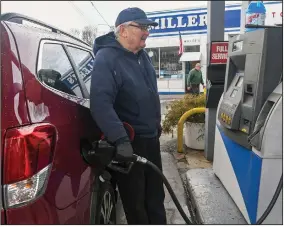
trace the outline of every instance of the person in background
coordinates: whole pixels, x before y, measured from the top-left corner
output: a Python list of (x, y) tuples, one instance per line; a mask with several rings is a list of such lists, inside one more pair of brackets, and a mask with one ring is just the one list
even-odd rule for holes
[[(144, 11), (138, 8), (128, 8), (120, 12), (115, 23), (115, 31), (96, 38), (94, 45), (94, 50), (95, 58), (91, 81), (90, 98), (90, 108), (92, 116), (107, 139), (116, 146), (116, 155), (115, 160), (119, 162), (131, 162), (133, 153), (144, 157), (156, 165), (162, 170), (162, 165), (159, 138), (162, 130), (161, 125), (161, 112), (160, 101), (157, 86), (156, 74), (150, 58), (144, 49), (146, 45), (146, 40), (149, 35), (149, 31), (150, 26), (156, 26), (159, 24), (149, 19), (148, 19)], [(128, 174), (114, 172), (113, 176), (117, 183), (120, 196), (122, 201), (128, 224), (136, 225), (139, 224), (153, 224), (166, 225), (166, 214), (164, 206), (164, 199), (165, 195), (164, 191), (162, 178), (153, 170), (150, 167), (139, 164), (134, 165)], [(134, 128), (135, 134), (134, 141), (130, 141), (122, 122), (126, 122)]]
[(188, 76), (187, 79), (187, 89), (189, 93), (194, 94), (199, 94), (200, 92), (200, 84), (204, 85), (203, 86), (204, 89), (205, 87), (203, 80), (201, 69), (200, 63), (198, 63), (194, 66), (196, 67), (190, 71)]

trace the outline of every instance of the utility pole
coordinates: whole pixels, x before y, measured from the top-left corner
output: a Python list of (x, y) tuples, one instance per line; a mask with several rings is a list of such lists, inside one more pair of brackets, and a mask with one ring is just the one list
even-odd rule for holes
[[(225, 5), (225, 1), (207, 1), (207, 42), (208, 46), (207, 51), (207, 80), (208, 96), (212, 95), (212, 96), (216, 95), (215, 90), (218, 93), (223, 92), (219, 89), (223, 89), (224, 85), (216, 84), (213, 78), (215, 73), (214, 72), (214, 66), (210, 67), (209, 64), (210, 47), (211, 41), (224, 41), (224, 25)], [(217, 107), (218, 103), (214, 103), (214, 107), (207, 108), (205, 114), (205, 156), (208, 161), (213, 161), (214, 153), (215, 136), (216, 120)]]

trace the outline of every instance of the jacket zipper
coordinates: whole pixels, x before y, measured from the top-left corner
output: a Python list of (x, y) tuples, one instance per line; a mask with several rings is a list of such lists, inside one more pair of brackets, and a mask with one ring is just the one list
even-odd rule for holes
[(149, 85), (149, 81), (147, 79), (145, 74), (146, 74), (145, 70), (143, 68), (142, 70), (141, 61), (138, 57), (137, 61), (139, 65), (139, 66), (144, 78), (144, 80), (148, 88), (148, 91), (149, 89), (151, 93), (154, 93)]
[[(137, 61), (139, 66), (144, 78), (144, 80), (148, 89), (151, 93), (151, 94), (155, 96), (155, 100), (156, 99), (156, 95), (152, 89), (151, 89), (149, 85), (149, 81), (147, 79), (145, 74), (146, 74), (144, 69), (142, 69), (141, 62), (141, 61), (138, 57)], [(158, 108), (157, 104), (155, 102), (156, 113), (160, 112), (157, 110)]]

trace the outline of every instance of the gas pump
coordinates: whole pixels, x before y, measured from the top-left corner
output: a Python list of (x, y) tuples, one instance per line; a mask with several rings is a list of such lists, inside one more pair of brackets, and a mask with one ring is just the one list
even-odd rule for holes
[[(269, 204), (277, 187), (282, 174), (282, 69), (283, 65), (282, 52), (282, 28), (275, 27), (255, 31), (235, 36), (229, 39), (228, 56), (225, 79), (224, 91), (219, 102), (217, 111), (215, 137), (213, 171), (220, 180), (236, 204), (248, 223), (255, 224)], [(282, 224), (282, 192), (276, 202), (276, 204), (263, 224)]]

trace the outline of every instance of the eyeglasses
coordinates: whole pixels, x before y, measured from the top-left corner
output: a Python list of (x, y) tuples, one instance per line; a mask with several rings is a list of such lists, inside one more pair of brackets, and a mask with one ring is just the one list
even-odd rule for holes
[(135, 27), (141, 29), (143, 31), (148, 31), (151, 27), (152, 26), (146, 25), (139, 25), (129, 24), (129, 26)]

